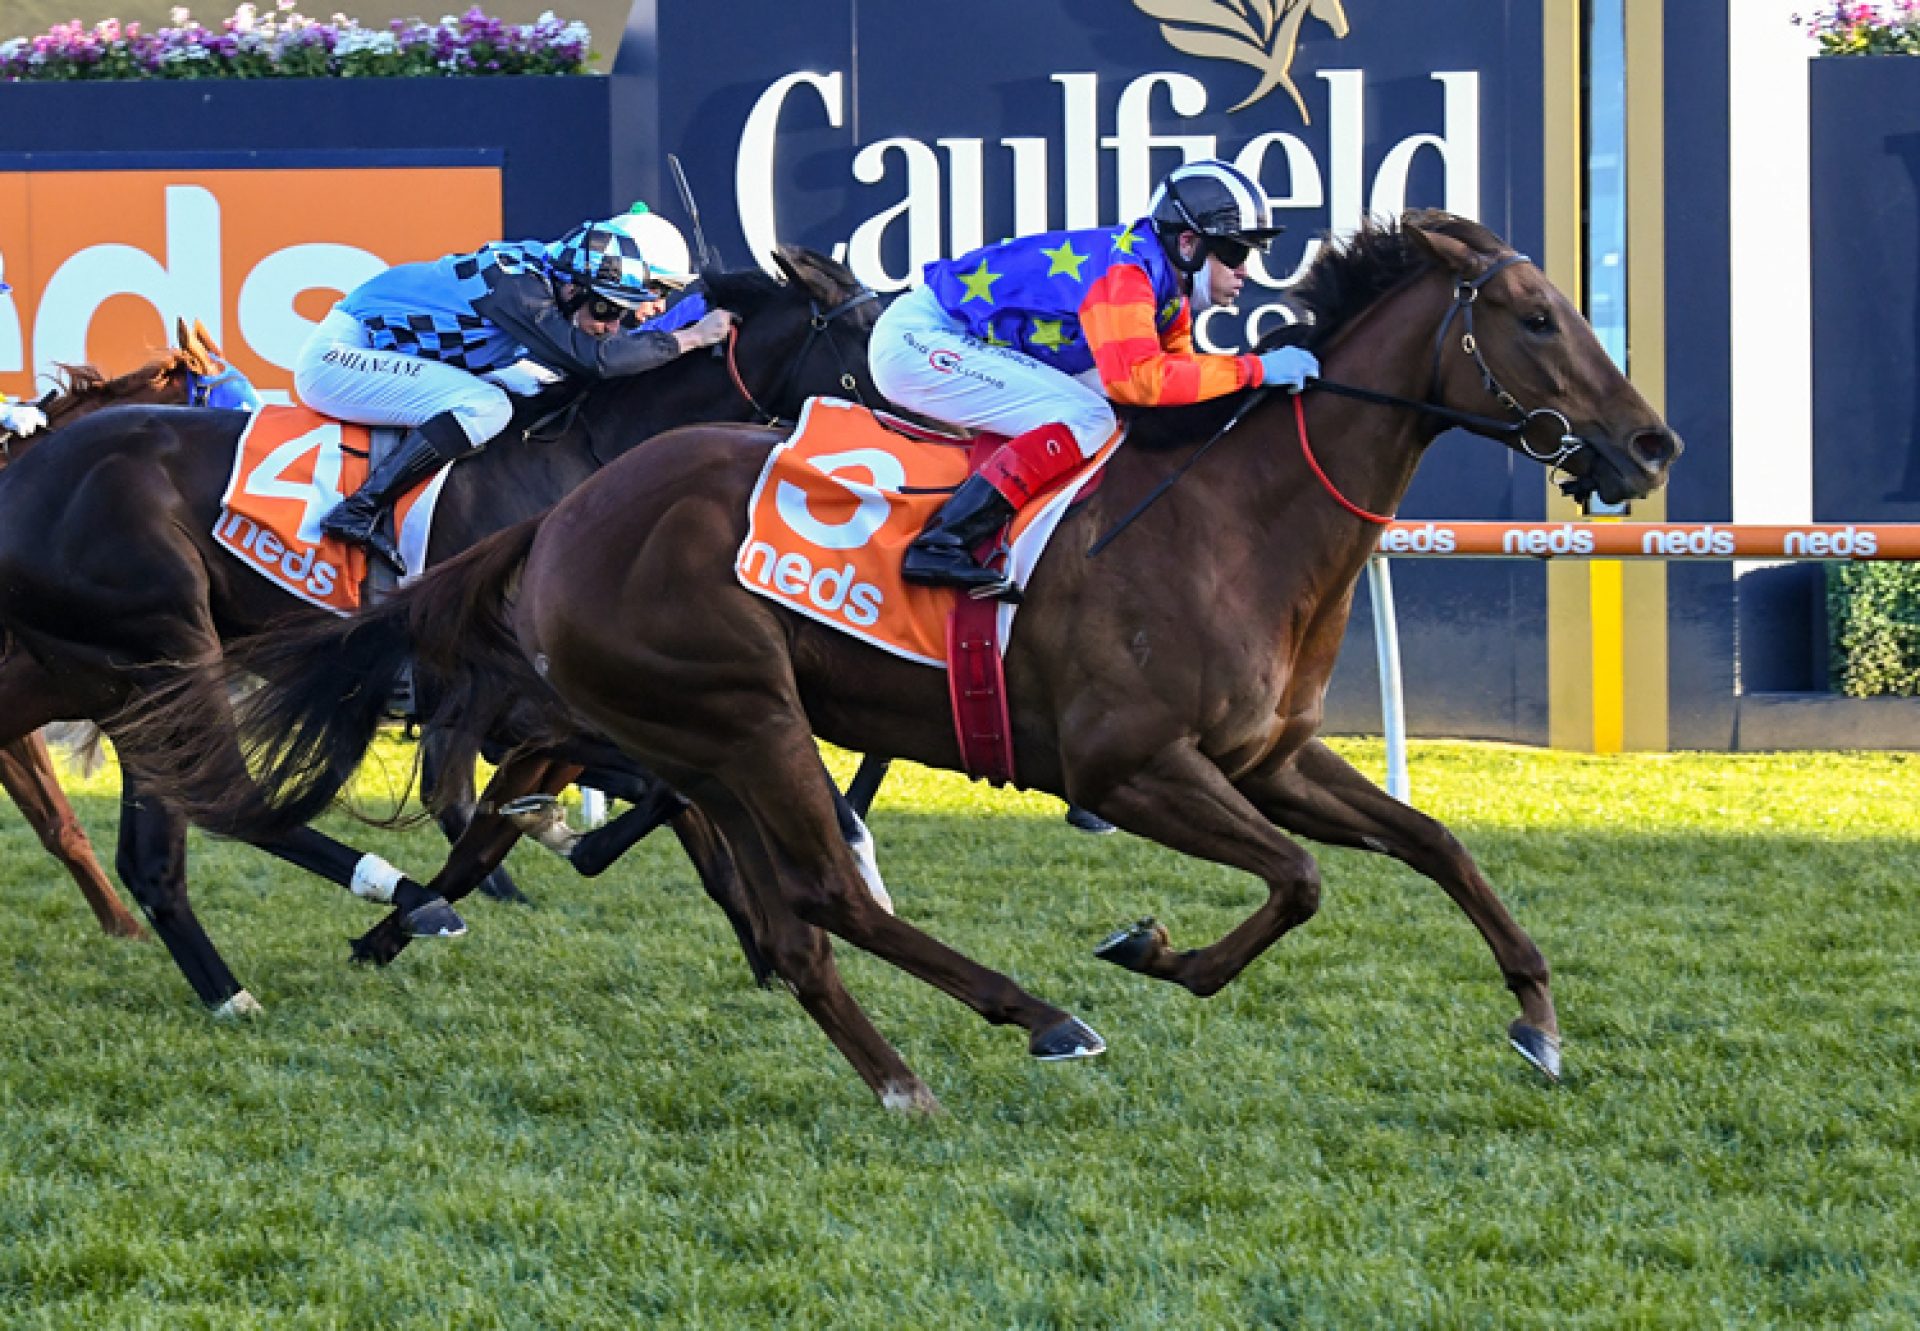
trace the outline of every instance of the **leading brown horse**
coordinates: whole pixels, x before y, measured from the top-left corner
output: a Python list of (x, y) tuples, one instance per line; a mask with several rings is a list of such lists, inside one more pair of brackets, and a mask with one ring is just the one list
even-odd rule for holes
[[(176, 321), (176, 346), (131, 372), (111, 378), (90, 365), (62, 366), (57, 388), (39, 403), (49, 422), (44, 430), (22, 439), (0, 432), (0, 468), (41, 443), (52, 432), (103, 408), (121, 405), (187, 403), (200, 388), (229, 369), (219, 348), (201, 324)], [(48, 852), (68, 870), (105, 934), (140, 939), (146, 931), (117, 895), (61, 787), (44, 739), (37, 731), (0, 748), (0, 781)]]
[[(1100, 947), (1103, 958), (1208, 996), (1319, 908), (1319, 867), (1285, 832), (1395, 856), (1436, 881), (1481, 932), (1521, 1010), (1509, 1040), (1548, 1077), (1559, 1075), (1559, 1032), (1546, 962), (1455, 837), (1438, 823), (1385, 794), (1314, 737), (1357, 578), (1430, 442), (1448, 424), (1463, 424), (1567, 472), (1570, 491), (1618, 501), (1659, 487), (1681, 443), (1608, 358), (1579, 312), (1536, 268), (1475, 222), (1423, 212), (1328, 247), (1297, 289), (1327, 381), (1305, 401), (1267, 394), (1141, 420), (1094, 495), (1066, 518), (1031, 579), (1006, 664), (1020, 781), (1066, 798), (1151, 841), (1257, 875), (1267, 896), (1245, 921), (1214, 944), (1180, 952), (1158, 927), (1123, 930)], [(1104, 1045), (1086, 1025), (881, 909), (867, 893), (835, 823), (832, 787), (814, 738), (952, 769), (961, 766), (941, 671), (889, 656), (748, 593), (732, 573), (749, 499), (776, 435), (753, 429), (696, 427), (673, 432), (614, 463), (540, 520), (504, 532), (369, 616), (277, 638), (249, 658), (268, 683), (254, 699), (248, 736), (282, 758), (267, 785), (196, 763), (194, 808), (217, 823), (257, 826), (351, 770), (372, 729), (353, 708), (414, 645), (420, 669), (481, 728), (542, 702), (554, 734), (585, 724), (661, 774), (718, 821), (750, 885), (763, 953), (885, 1106), (929, 1110), (935, 1099), (842, 987), (827, 934), (864, 948), (965, 1003), (991, 1023), (1022, 1026), (1037, 1058), (1097, 1054)], [(1097, 556), (1089, 548), (1131, 514), (1133, 521)]]

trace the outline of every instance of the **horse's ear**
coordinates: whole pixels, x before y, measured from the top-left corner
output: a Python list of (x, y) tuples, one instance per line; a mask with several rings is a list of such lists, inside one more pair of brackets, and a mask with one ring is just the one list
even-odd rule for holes
[(196, 340), (203, 351), (213, 359), (216, 370), (226, 362), (224, 351), (211, 335), (202, 322), (196, 319), (193, 327)]
[(793, 261), (791, 247), (783, 245), (771, 252), (771, 257), (774, 263), (780, 270), (786, 281), (793, 285), (803, 287), (807, 285), (804, 278)]
[(1427, 229), (1412, 222), (1405, 222), (1403, 231), (1439, 265), (1462, 277), (1475, 277), (1485, 266), (1485, 259), (1469, 246), (1454, 237), (1437, 230)]
[(189, 343), (189, 329), (183, 316), (177, 316), (174, 334), (175, 346), (184, 351), (188, 349)]

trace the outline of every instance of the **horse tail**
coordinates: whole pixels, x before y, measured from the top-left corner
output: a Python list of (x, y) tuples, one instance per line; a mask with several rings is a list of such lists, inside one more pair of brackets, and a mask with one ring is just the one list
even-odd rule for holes
[[(217, 834), (247, 838), (278, 835), (311, 821), (335, 799), (364, 758), (410, 666), (416, 698), (426, 694), (462, 699), (463, 719), (484, 728), (493, 712), (504, 713), (529, 686), (545, 690), (517, 650), (505, 618), (505, 596), (537, 533), (537, 519), (503, 531), (377, 604), (349, 617), (276, 628), (234, 644), (223, 667), (230, 684), (255, 686), (232, 708), (239, 741), (237, 754), (225, 733), (212, 739), (188, 738), (205, 729), (204, 693), (185, 682), (162, 693), (126, 723), (129, 738), (142, 752), (156, 789), (202, 827)], [(506, 699), (486, 709), (472, 700), (489, 696)]]

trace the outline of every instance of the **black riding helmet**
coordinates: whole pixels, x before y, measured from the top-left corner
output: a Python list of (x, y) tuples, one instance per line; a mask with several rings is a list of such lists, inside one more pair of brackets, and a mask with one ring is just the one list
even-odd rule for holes
[[(1151, 198), (1150, 215), (1168, 258), (1181, 272), (1194, 273), (1203, 265), (1206, 254), (1212, 251), (1228, 268), (1237, 268), (1252, 250), (1264, 251), (1271, 240), (1285, 229), (1272, 223), (1270, 206), (1264, 191), (1239, 169), (1223, 161), (1208, 159), (1185, 163), (1168, 175)], [(1191, 260), (1182, 258), (1176, 240), (1182, 230), (1192, 230), (1204, 239)]]

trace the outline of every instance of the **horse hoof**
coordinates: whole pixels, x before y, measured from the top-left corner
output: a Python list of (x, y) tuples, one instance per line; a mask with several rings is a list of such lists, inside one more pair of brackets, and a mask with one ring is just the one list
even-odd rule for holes
[(905, 1082), (888, 1082), (879, 1096), (884, 1109), (900, 1113), (925, 1117), (939, 1116), (944, 1110), (927, 1086), (916, 1078)]
[(1145, 917), (1132, 925), (1123, 927), (1111, 934), (1093, 950), (1096, 957), (1130, 970), (1139, 971), (1157, 948), (1165, 946), (1169, 936), (1153, 917)]
[(1561, 1074), (1561, 1046), (1559, 1038), (1523, 1021), (1515, 1021), (1509, 1028), (1509, 1041), (1513, 1048), (1551, 1083), (1559, 1082)]
[(1070, 805), (1065, 816), (1065, 821), (1075, 829), (1093, 835), (1106, 835), (1117, 831), (1115, 825), (1076, 805)]
[(467, 932), (467, 925), (443, 897), (434, 896), (427, 902), (406, 913), (404, 917), (404, 929), (407, 937), (429, 939), (459, 937)]
[(1077, 1018), (1069, 1016), (1042, 1031), (1034, 1033), (1030, 1040), (1030, 1055), (1042, 1061), (1060, 1061), (1097, 1056), (1106, 1050), (1105, 1041), (1091, 1028)]
[(383, 967), (394, 961), (409, 940), (404, 933), (395, 935), (392, 921), (374, 928), (361, 936), (350, 940), (350, 964), (369, 964)]
[(214, 1019), (226, 1021), (237, 1021), (261, 1015), (264, 1011), (263, 1007), (250, 993), (242, 989), (211, 1010)]
[(478, 889), (482, 894), (491, 899), (512, 904), (531, 904), (531, 900), (517, 885), (504, 868), (495, 868), (480, 883)]

